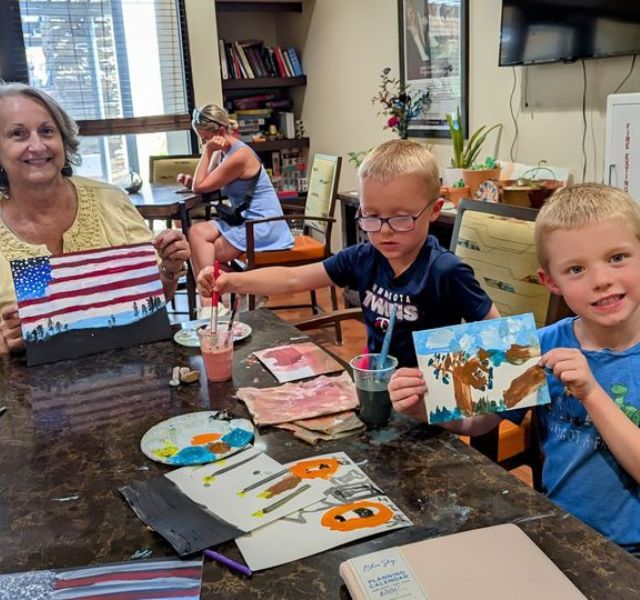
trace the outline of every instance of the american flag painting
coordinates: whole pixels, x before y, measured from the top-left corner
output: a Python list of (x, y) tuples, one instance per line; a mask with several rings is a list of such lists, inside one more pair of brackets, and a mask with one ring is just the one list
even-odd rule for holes
[(183, 600), (191, 600), (200, 598), (202, 571), (202, 560), (154, 559), (91, 566), (78, 569), (21, 573), (0, 576), (0, 600)]
[[(11, 268), (29, 364), (74, 357), (106, 349), (167, 338), (170, 333), (162, 285), (157, 264), (157, 256), (152, 244), (138, 244), (128, 246), (100, 249), (54, 256), (46, 256), (11, 261)], [(51, 343), (55, 340), (55, 349)]]

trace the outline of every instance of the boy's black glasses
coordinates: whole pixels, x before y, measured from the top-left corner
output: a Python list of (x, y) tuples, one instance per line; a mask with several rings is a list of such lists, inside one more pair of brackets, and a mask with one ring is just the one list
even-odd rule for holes
[(359, 208), (356, 216), (356, 220), (360, 228), (366, 232), (379, 232), (383, 224), (387, 223), (390, 228), (396, 232), (408, 232), (414, 230), (416, 222), (425, 210), (431, 206), (431, 203), (423, 208), (420, 212), (413, 216), (408, 215), (389, 217), (386, 218), (362, 216)]
[(225, 127), (222, 124), (210, 118), (203, 114), (196, 108), (194, 108), (192, 114), (192, 122), (195, 126), (201, 123), (205, 123), (214, 124), (220, 127)]

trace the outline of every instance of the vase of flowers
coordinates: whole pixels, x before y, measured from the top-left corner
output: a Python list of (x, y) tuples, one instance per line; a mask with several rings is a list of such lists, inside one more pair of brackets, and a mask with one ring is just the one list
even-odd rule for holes
[(431, 99), (429, 90), (422, 90), (414, 94), (410, 94), (410, 87), (391, 75), (391, 67), (385, 67), (381, 72), (378, 92), (372, 99), (372, 104), (378, 104), (380, 108), (378, 114), (386, 116), (386, 122), (383, 128), (397, 132), (401, 139), (407, 139), (409, 123), (431, 105)]

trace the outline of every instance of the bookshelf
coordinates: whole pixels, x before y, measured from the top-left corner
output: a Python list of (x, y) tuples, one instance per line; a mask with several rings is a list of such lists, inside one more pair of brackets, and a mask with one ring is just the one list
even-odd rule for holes
[(280, 2), (274, 1), (251, 1), (217, 0), (216, 5), (217, 10), (221, 12), (302, 12), (302, 1), (284, 1)]
[[(292, 187), (300, 198), (306, 197), (306, 167), (308, 160), (310, 142), (294, 120), (299, 117), (301, 100), (307, 81), (299, 55), (299, 50), (284, 42), (288, 36), (282, 34), (282, 19), (290, 19), (281, 13), (303, 13), (303, 1), (262, 1), (216, 0), (216, 15), (219, 40), (221, 85), (225, 107), (237, 120), (241, 137), (260, 157), (271, 176), (275, 187), (281, 197), (291, 198)], [(260, 136), (262, 141), (254, 141)]]
[(222, 79), (222, 88), (223, 92), (231, 90), (255, 90), (277, 88), (286, 88), (302, 86), (306, 86), (306, 75), (298, 77), (289, 77), (285, 78), (279, 77), (257, 78), (249, 79)]
[(261, 152), (276, 151), (284, 149), (290, 149), (294, 148), (299, 149), (309, 149), (310, 141), (308, 137), (304, 137), (302, 138), (287, 139), (259, 142), (250, 142), (249, 145), (257, 152)]

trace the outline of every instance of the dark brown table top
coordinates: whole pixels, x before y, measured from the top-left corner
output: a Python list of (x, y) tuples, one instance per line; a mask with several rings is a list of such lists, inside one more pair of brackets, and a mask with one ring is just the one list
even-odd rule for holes
[[(117, 492), (118, 485), (168, 472), (166, 466), (148, 460), (139, 449), (140, 438), (152, 425), (168, 417), (199, 409), (228, 409), (240, 416), (247, 416), (244, 405), (230, 397), (235, 385), (274, 386), (275, 380), (256, 360), (247, 360), (251, 351), (284, 343), (302, 334), (267, 310), (243, 313), (242, 319), (253, 327), (253, 336), (236, 346), (233, 383), (169, 387), (171, 368), (179, 364), (202, 368), (197, 349), (183, 348), (169, 341), (99, 354), (92, 357), (26, 369), (21, 358), (0, 361), (0, 395), (9, 409), (0, 422), (0, 573), (34, 569), (58, 568), (129, 559), (136, 550), (151, 549), (155, 557), (174, 555), (171, 548), (161, 537), (144, 527)], [(336, 598), (345, 593), (338, 571), (339, 562), (360, 554), (421, 539), (506, 522), (516, 522), (590, 599), (639, 598), (640, 562), (483, 457), (455, 437), (396, 415), (388, 428), (311, 447), (284, 431), (264, 427), (255, 443), (281, 462), (331, 451), (346, 451), (413, 521), (415, 526), (363, 541), (245, 577), (207, 560), (204, 573), (203, 598)], [(217, 548), (235, 560), (243, 560), (233, 542)]]
[(203, 201), (201, 195), (189, 191), (185, 191), (184, 187), (178, 184), (173, 185), (145, 183), (139, 192), (134, 194), (129, 194), (129, 197), (138, 210), (145, 219), (164, 219), (179, 218), (183, 207), (188, 211), (197, 206)]

